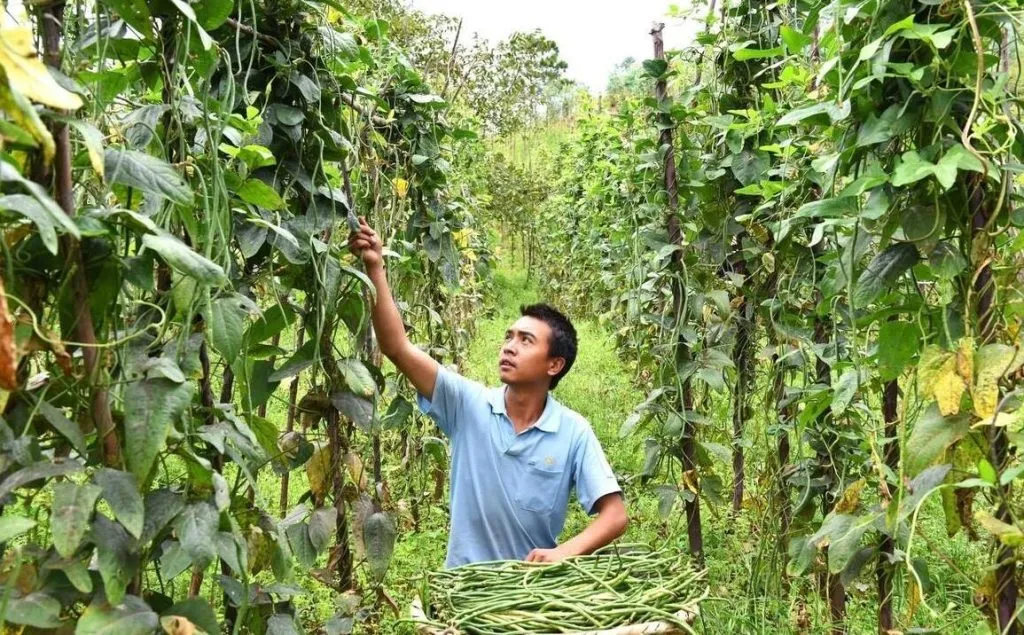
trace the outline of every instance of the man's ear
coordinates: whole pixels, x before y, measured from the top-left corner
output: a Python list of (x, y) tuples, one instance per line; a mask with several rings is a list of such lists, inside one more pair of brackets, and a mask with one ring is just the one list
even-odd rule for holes
[(550, 360), (547, 374), (551, 377), (557, 376), (564, 368), (566, 364), (565, 358), (561, 357), (555, 357)]

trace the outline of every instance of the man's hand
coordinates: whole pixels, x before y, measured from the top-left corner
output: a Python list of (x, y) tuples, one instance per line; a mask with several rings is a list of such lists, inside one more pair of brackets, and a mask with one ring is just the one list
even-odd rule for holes
[(526, 562), (547, 563), (556, 563), (570, 556), (562, 547), (558, 547), (551, 549), (533, 549), (525, 559)]
[(371, 228), (363, 217), (359, 217), (360, 231), (351, 233), (349, 239), (349, 244), (350, 250), (361, 258), (367, 269), (378, 267), (382, 264), (383, 260), (382, 250), (383, 251), (382, 243), (376, 232)]

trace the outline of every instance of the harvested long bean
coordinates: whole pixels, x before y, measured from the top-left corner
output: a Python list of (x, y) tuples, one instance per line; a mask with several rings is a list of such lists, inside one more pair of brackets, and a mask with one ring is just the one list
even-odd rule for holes
[(601, 630), (645, 622), (667, 622), (686, 632), (693, 632), (686, 619), (696, 614), (699, 603), (707, 594), (703, 580), (705, 572), (695, 570), (685, 554), (666, 549), (654, 550), (638, 545), (610, 547), (592, 555), (573, 558), (558, 563), (541, 565), (517, 561), (502, 561), (473, 564), (428, 574), (427, 586), (431, 622), (468, 635), (497, 635), (501, 633), (566, 633)]

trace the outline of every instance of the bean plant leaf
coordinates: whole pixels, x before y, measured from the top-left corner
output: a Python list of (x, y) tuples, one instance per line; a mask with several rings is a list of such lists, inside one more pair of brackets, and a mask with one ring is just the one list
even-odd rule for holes
[(1024, 545), (1024, 530), (1014, 525), (1004, 522), (985, 512), (980, 510), (975, 515), (976, 519), (981, 526), (995, 537), (1001, 543), (1009, 547), (1018, 547)]
[(223, 297), (209, 303), (207, 313), (207, 320), (211, 344), (216, 351), (220, 353), (228, 364), (233, 363), (242, 350), (245, 325), (246, 309), (242, 307), (236, 298)]
[(141, 538), (144, 527), (144, 502), (139, 490), (139, 485), (135, 476), (131, 473), (107, 468), (101, 468), (94, 473), (93, 478), (101, 488), (103, 498), (110, 507), (115, 517), (125, 528), (132, 535), (136, 538)]
[(332, 474), (332, 453), (329, 445), (323, 445), (319, 449), (315, 450), (306, 464), (305, 468), (310, 489), (315, 497), (322, 497), (326, 495), (328, 487), (331, 482), (330, 478)]
[(911, 184), (934, 174), (935, 164), (924, 159), (915, 151), (911, 150), (903, 154), (900, 161), (897, 165), (894, 172), (892, 181), (893, 185), (899, 187)]
[(250, 345), (265, 342), (280, 333), (294, 322), (297, 314), (286, 304), (276, 304), (264, 310), (260, 316), (253, 321), (244, 335), (244, 340)]
[(414, 411), (413, 405), (406, 399), (398, 394), (392, 401), (385, 415), (381, 419), (381, 424), (382, 430), (399, 429), (404, 428)]
[(677, 500), (679, 499), (679, 491), (677, 487), (673, 485), (660, 485), (655, 488), (655, 494), (658, 501), (658, 506), (659, 516), (664, 520), (669, 518)]
[(208, 31), (212, 31), (220, 27), (231, 15), (235, 6), (234, 0), (204, 0), (203, 2), (195, 3), (194, 8), (197, 21), (202, 28)]
[(49, 424), (71, 442), (72, 446), (83, 456), (87, 454), (86, 442), (83, 434), (78, 424), (69, 420), (60, 409), (45, 401), (42, 400), (37, 403), (38, 411)]
[(195, 386), (191, 383), (177, 383), (163, 378), (138, 380), (129, 383), (125, 389), (126, 462), (131, 472), (142, 482), (146, 479), (157, 455), (164, 446), (170, 426), (185, 410), (191, 402)]
[(54, 547), (60, 555), (66, 558), (71, 557), (77, 550), (82, 540), (89, 531), (90, 522), (96, 502), (101, 492), (101, 488), (91, 484), (78, 484), (70, 482), (61, 482), (54, 485), (54, 496), (51, 514), (51, 529)]
[(167, 527), (185, 507), (185, 500), (181, 495), (165, 488), (149, 491), (144, 497), (144, 518), (143, 529), (140, 540), (144, 545), (157, 537), (157, 535)]
[(156, 134), (161, 119), (170, 108), (168, 104), (148, 104), (134, 110), (123, 120), (124, 134), (126, 141), (131, 148), (142, 150), (148, 146)]
[(293, 616), (288, 614), (276, 614), (271, 616), (267, 621), (267, 635), (301, 635), (302, 631), (299, 628)]
[(181, 176), (171, 165), (156, 157), (139, 151), (114, 148), (107, 148), (104, 155), (104, 171), (108, 181), (130, 187), (160, 198), (164, 198), (179, 205), (188, 206), (193, 204), (194, 200), (192, 190)]
[(944, 241), (940, 241), (933, 249), (928, 256), (928, 262), (933, 272), (940, 278), (947, 280), (952, 280), (962, 272), (967, 266), (967, 261), (957, 248), (948, 242)]
[(143, 244), (148, 248), (156, 252), (172, 267), (178, 271), (193, 278), (198, 283), (210, 285), (220, 285), (225, 283), (227, 279), (222, 267), (194, 251), (177, 238), (165, 233), (149, 234), (143, 237)]
[(30, 27), (19, 24), (13, 17), (8, 17), (0, 31), (0, 66), (6, 76), (6, 82), (13, 91), (30, 99), (35, 102), (61, 110), (77, 110), (84, 104), (79, 96), (65, 89), (57, 83), (35, 50), (33, 33)]
[(150, 635), (159, 628), (159, 618), (146, 602), (135, 596), (126, 596), (121, 604), (112, 605), (101, 598), (95, 598), (79, 619), (76, 626), (75, 635)]
[(915, 475), (930, 465), (943, 454), (946, 449), (969, 432), (971, 420), (967, 415), (944, 417), (941, 413), (937, 404), (932, 403), (923, 413), (916, 422), (907, 443), (905, 460), (908, 474)]
[(221, 628), (216, 613), (207, 600), (199, 597), (185, 599), (177, 603), (162, 612), (163, 616), (178, 616), (186, 618), (194, 625), (204, 631), (209, 635), (215, 635), (221, 632)]
[(59, 221), (54, 216), (51, 210), (43, 205), (33, 197), (25, 194), (10, 194), (0, 196), (0, 210), (11, 212), (22, 216), (33, 223), (36, 227), (43, 244), (50, 253), (56, 255), (58, 250), (58, 242), (56, 226)]
[(4, 620), (10, 623), (44, 629), (53, 629), (60, 625), (61, 602), (55, 598), (42, 592), (35, 592), (22, 597), (11, 598), (7, 604)]
[(104, 138), (102, 132), (92, 124), (86, 121), (75, 119), (67, 119), (66, 123), (76, 130), (82, 138), (91, 164), (94, 170), (100, 177), (104, 177), (105, 165), (105, 161), (103, 143)]
[(780, 36), (789, 52), (793, 54), (798, 54), (807, 46), (811, 43), (812, 39), (803, 33), (789, 26), (783, 25), (780, 30)]
[(880, 327), (877, 352), (880, 377), (885, 381), (896, 379), (913, 360), (920, 350), (920, 331), (919, 327), (908, 322), (896, 321), (887, 321)]
[(8, 513), (0, 517), (0, 544), (4, 543), (27, 532), (36, 526), (36, 521), (28, 518)]
[(898, 243), (884, 250), (875, 257), (857, 280), (853, 301), (858, 308), (866, 306), (875, 300), (905, 272), (918, 261), (918, 253), (916, 247), (908, 243)]
[(13, 491), (19, 488), (42, 479), (68, 475), (83, 470), (82, 464), (76, 461), (63, 460), (54, 462), (46, 461), (41, 461), (25, 467), (18, 470), (0, 482), (0, 501)]
[(347, 385), (352, 392), (363, 397), (372, 397), (376, 392), (377, 388), (375, 380), (369, 370), (360, 360), (353, 358), (346, 358), (338, 362), (339, 369)]
[(824, 520), (820, 529), (809, 539), (818, 549), (828, 546), (828, 568), (831, 573), (839, 573), (843, 571), (857, 552), (863, 535), (875, 524), (876, 514), (855, 515), (836, 513), (830, 513)]
[(187, 0), (169, 0), (179, 11), (184, 16), (188, 19), (195, 31), (204, 50), (209, 50), (212, 46), (212, 39), (205, 29), (200, 25), (195, 11)]
[(105, 0), (105, 4), (116, 12), (123, 20), (146, 38), (152, 38), (152, 21), (146, 0)]
[(61, 570), (75, 589), (85, 594), (91, 594), (94, 587), (93, 580), (88, 569), (84, 561), (72, 559), (60, 561), (51, 565), (53, 569)]
[(274, 383), (288, 379), (297, 375), (303, 370), (313, 365), (318, 354), (317, 344), (315, 340), (309, 340), (302, 345), (295, 353), (276, 370), (269, 375), (268, 381)]
[(289, 526), (286, 530), (287, 539), (292, 552), (301, 566), (309, 568), (315, 564), (317, 552), (310, 538), (307, 522), (299, 522)]
[(255, 179), (248, 179), (242, 185), (236, 194), (244, 201), (258, 207), (270, 210), (279, 210), (283, 209), (285, 205), (284, 201), (276, 190), (262, 181)]
[(330, 543), (331, 539), (334, 535), (337, 523), (337, 511), (333, 506), (319, 509), (313, 511), (308, 522), (309, 539), (316, 552), (321, 553)]
[(855, 369), (847, 369), (840, 377), (833, 389), (833, 397), (831, 405), (831, 409), (836, 416), (843, 414), (853, 399), (859, 387), (859, 372)]
[(913, 478), (907, 488), (907, 496), (901, 500), (900, 515), (900, 521), (911, 515), (929, 493), (942, 484), (952, 467), (949, 463), (932, 466), (922, 471)]
[(364, 397), (348, 391), (340, 391), (331, 395), (331, 400), (336, 409), (344, 416), (351, 421), (364, 432), (369, 432), (373, 426), (373, 414), (374, 406), (372, 401)]
[(653, 59), (643, 61), (643, 68), (646, 76), (654, 79), (658, 79), (664, 76), (668, 69), (668, 64), (665, 60)]
[(92, 527), (92, 540), (95, 544), (99, 571), (103, 582), (107, 600), (113, 605), (119, 605), (125, 597), (126, 587), (134, 577), (140, 561), (137, 544), (124, 529), (121, 525), (108, 519), (101, 514), (97, 514)]
[(383, 512), (376, 512), (367, 518), (363, 526), (363, 538), (367, 562), (372, 576), (378, 583), (383, 581), (385, 575), (390, 565), (397, 533), (395, 526), (389, 515)]
[(1024, 349), (1009, 346), (1004, 344), (994, 343), (982, 346), (977, 352), (975, 358), (976, 376), (972, 392), (975, 414), (982, 419), (990, 419), (996, 415), (1000, 394), (999, 381), (1017, 371), (1024, 363)]
[(180, 513), (175, 522), (175, 532), (182, 546), (189, 555), (194, 564), (201, 567), (208, 565), (217, 556), (216, 545), (216, 538), (219, 522), (219, 514), (214, 506), (204, 501), (191, 504)]

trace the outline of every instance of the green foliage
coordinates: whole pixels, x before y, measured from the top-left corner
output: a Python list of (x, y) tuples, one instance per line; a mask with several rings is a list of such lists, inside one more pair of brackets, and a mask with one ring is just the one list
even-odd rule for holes
[[(573, 131), (545, 162), (554, 185), (536, 222), (544, 289), (580, 315), (596, 316), (615, 331), (620, 351), (636, 362), (647, 397), (620, 427), (623, 438), (644, 436), (639, 480), (648, 481), (664, 513), (672, 514), (675, 490), (714, 507), (723, 471), (742, 449), (755, 459), (757, 497), (748, 504), (785, 523), (767, 531), (786, 533), (778, 549), (793, 576), (814, 570), (816, 549), (828, 547), (827, 570), (847, 586), (876, 567), (865, 564), (881, 556), (884, 570), (911, 568), (919, 545), (903, 505), (938, 487), (946, 500), (950, 468), (986, 474), (963, 483), (955, 513), (975, 533), (965, 497), (988, 507), (983, 525), (1006, 538), (1021, 505), (996, 487), (1019, 463), (1000, 436), (1019, 439), (1019, 375), (994, 377), (979, 371), (980, 341), (1020, 346), (1019, 227), (1011, 211), (1020, 195), (1014, 167), (1024, 152), (1017, 134), (1018, 98), (1004, 37), (1015, 38), (1005, 21), (976, 7), (896, 2), (783, 5), (756, 2), (725, 5), (692, 47), (637, 66), (649, 80), (666, 80), (670, 98), (657, 101), (651, 85), (627, 84), (620, 69), (611, 110), (584, 100)], [(725, 452), (697, 452), (695, 473), (687, 474), (682, 452), (688, 435), (678, 421), (692, 421), (701, 447), (721, 447)], [(672, 132), (677, 204), (665, 185), (666, 131)], [(754, 360), (738, 357), (753, 330)], [(892, 413), (883, 397), (890, 383), (898, 396)], [(881, 538), (890, 537), (895, 550), (878, 556)], [(995, 587), (978, 575), (975, 584), (985, 594)], [(725, 389), (733, 396), (728, 405), (714, 394)], [(940, 473), (939, 482), (909, 481)], [(693, 404), (682, 405), (689, 383)], [(741, 427), (725, 427), (731, 413)], [(785, 437), (786, 455), (774, 443)]]
[[(1, 613), (6, 621), (42, 629), (71, 627), (81, 633), (188, 632), (186, 621), (206, 632), (296, 632), (295, 617), (279, 614), (301, 580), (336, 596), (379, 584), (390, 567), (397, 506), (386, 487), (354, 469), (365, 451), (380, 465), (381, 416), (387, 410), (389, 429), (413, 426), (410, 388), (379, 364), (368, 329), (369, 281), (347, 249), (347, 234), (357, 215), (367, 217), (388, 244), (389, 271), (407, 320), (440, 357), (463, 351), (489, 270), (490, 242), (473, 215), (482, 186), (471, 164), (481, 148), (473, 126), (436, 92), (389, 36), (389, 23), (327, 2), (119, 2), (27, 7), (36, 14), (0, 28), (4, 49), (0, 90), (3, 130), (22, 125), (24, 134), (5, 133), (0, 168), (0, 225), (5, 237), (0, 343), (4, 355), (0, 399), (0, 537), (8, 551), (0, 575), (11, 581)], [(351, 555), (356, 542), (345, 499), (351, 491), (374, 500), (377, 531), (368, 563)], [(510, 49), (548, 69), (521, 87), (525, 99), (560, 72), (555, 49), (544, 37), (528, 36)], [(352, 469), (326, 466), (316, 487), (304, 479), (316, 442)], [(260, 481), (286, 474), (304, 491), (256, 497)], [(375, 621), (376, 596), (368, 593), (363, 612), (358, 599), (339, 619)], [(45, 59), (63, 59), (62, 67), (48, 70), (29, 47), (34, 40), (46, 44)], [(292, 393), (294, 416), (272, 414)]]

